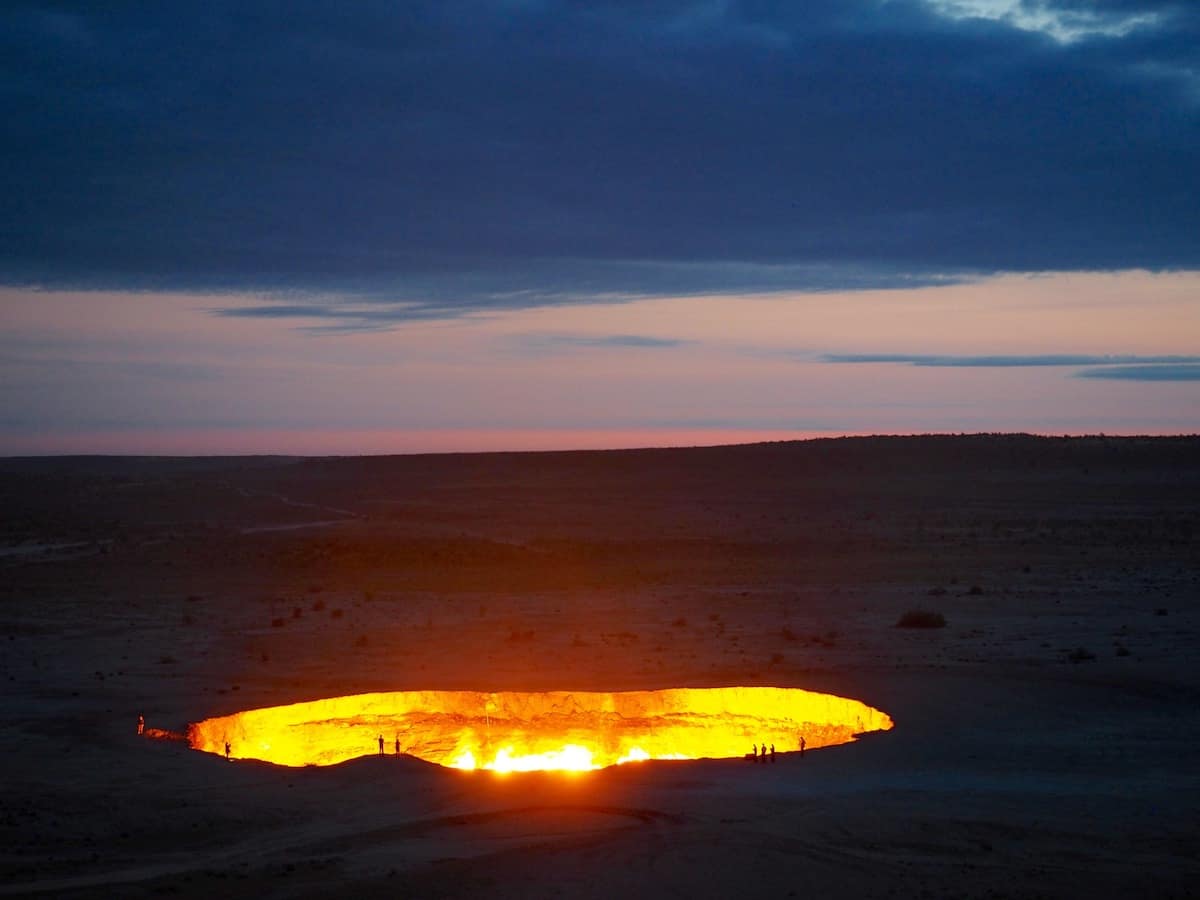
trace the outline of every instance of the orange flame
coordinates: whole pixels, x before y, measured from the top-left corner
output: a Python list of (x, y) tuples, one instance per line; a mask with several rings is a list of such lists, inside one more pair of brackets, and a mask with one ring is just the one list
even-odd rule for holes
[(774, 746), (781, 752), (798, 749), (802, 736), (808, 749), (853, 741), (855, 734), (892, 728), (889, 716), (856, 700), (795, 689), (764, 687), (722, 688), (619, 692), (508, 692), (428, 691), (361, 694), (252, 710), (190, 724), (187, 738), (194, 749), (224, 755), (227, 740), (234, 758), (253, 758), (288, 766), (325, 765), (379, 752), (380, 737), (386, 754), (401, 752), (448, 767), (509, 772), (539, 770), (583, 771), (651, 759), (723, 758), (747, 755), (753, 746)]

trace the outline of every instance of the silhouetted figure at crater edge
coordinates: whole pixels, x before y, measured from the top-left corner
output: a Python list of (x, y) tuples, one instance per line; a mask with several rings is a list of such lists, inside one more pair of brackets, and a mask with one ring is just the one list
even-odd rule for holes
[(384, 739), (381, 733), (378, 737), (378, 742), (379, 754), (382, 755), (384, 754)]

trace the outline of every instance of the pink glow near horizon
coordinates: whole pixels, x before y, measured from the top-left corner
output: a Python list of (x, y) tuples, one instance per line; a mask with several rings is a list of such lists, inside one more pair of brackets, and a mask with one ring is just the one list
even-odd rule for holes
[(1129, 273), (1005, 277), (946, 287), (836, 294), (672, 298), (498, 312), (443, 321), (399, 322), (392, 330), (333, 334), (303, 330), (328, 322), (219, 317), (211, 308), (262, 304), (261, 298), (0, 290), (0, 454), (85, 453), (215, 454), (232, 453), (335, 454), (570, 449), (723, 444), (847, 434), (994, 431), (1049, 433), (1191, 433), (1200, 429), (1200, 380), (1128, 381), (1073, 377), (1081, 366), (941, 367), (827, 362), (828, 354), (1030, 355), (1047, 354), (1195, 356), (1200, 350), (1200, 273)]
[(835, 437), (844, 435), (793, 431), (581, 430), (530, 430), (512, 431), (463, 429), (435, 431), (256, 431), (252, 430), (96, 432), (9, 440), (10, 455), (40, 455), (48, 452), (67, 455), (285, 455), (320, 456), (440, 453), (555, 451), (725, 445), (730, 444)]
[[(481, 431), (313, 432), (199, 431), (174, 430), (163, 432), (94, 432), (55, 436), (35, 435), (7, 440), (5, 456), (70, 455), (193, 456), (347, 456), (644, 449), (678, 447), (706, 447), (768, 442), (943, 432), (831, 432), (710, 430), (706, 431), (647, 430), (643, 431)], [(1034, 434), (1077, 437), (1102, 433), (1108, 436), (1169, 436), (1183, 433), (1172, 430), (1046, 432), (1012, 429)]]

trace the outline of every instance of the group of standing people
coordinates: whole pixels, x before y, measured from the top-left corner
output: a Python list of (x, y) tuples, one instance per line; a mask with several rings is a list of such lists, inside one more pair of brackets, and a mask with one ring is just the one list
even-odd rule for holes
[[(771, 763), (775, 763), (776, 759), (776, 748), (772, 742), (769, 746), (765, 743), (760, 745), (754, 743), (752, 753), (747, 757), (757, 763), (764, 763), (769, 759)], [(806, 740), (804, 736), (800, 734), (798, 744), (800, 757), (803, 757), (806, 747)]]
[[(379, 751), (379, 755), (384, 755), (385, 749), (385, 741), (383, 735), (379, 734), (377, 739)], [(394, 751), (396, 755), (400, 755), (401, 751), (400, 739), (398, 734), (397, 734), (394, 741)]]
[[(768, 748), (766, 744), (761, 745), (761, 751), (758, 744), (754, 744), (752, 755), (756, 763), (766, 763), (768, 756)], [(769, 756), (771, 764), (776, 762), (776, 754), (775, 745), (772, 743), (769, 748)]]

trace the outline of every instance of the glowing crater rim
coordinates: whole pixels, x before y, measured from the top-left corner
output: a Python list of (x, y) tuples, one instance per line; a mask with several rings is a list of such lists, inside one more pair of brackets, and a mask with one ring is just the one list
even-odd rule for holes
[(756, 747), (786, 752), (832, 746), (852, 741), (859, 734), (893, 728), (889, 715), (854, 699), (795, 688), (765, 687), (718, 687), (615, 692), (551, 691), (536, 692), (410, 691), (357, 694), (248, 710), (191, 724), (186, 735), (191, 748), (224, 755), (228, 741), (230, 759), (256, 759), (287, 766), (330, 765), (366, 755), (384, 755), (406, 754), (446, 767), (502, 771), (558, 770), (581, 771), (646, 760), (742, 757)]

